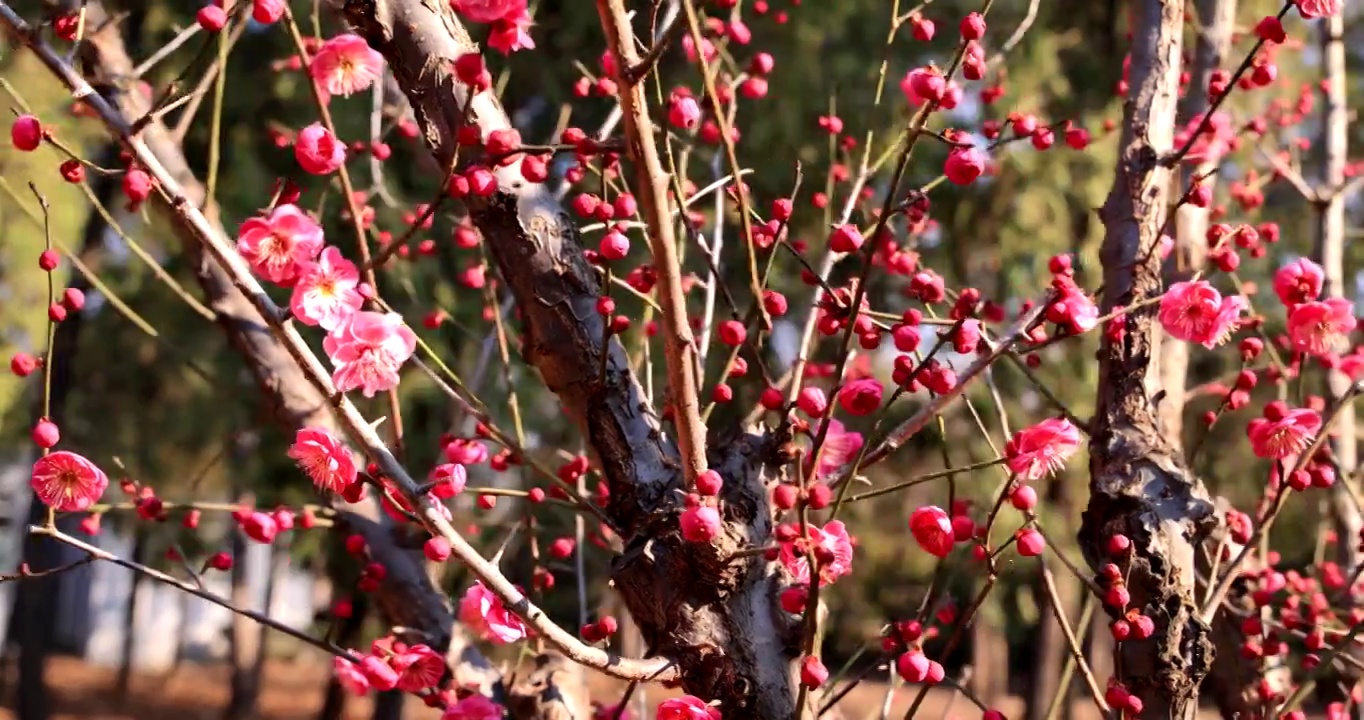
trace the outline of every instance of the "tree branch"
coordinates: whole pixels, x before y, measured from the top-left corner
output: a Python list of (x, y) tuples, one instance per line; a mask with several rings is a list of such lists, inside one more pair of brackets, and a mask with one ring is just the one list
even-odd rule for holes
[(648, 228), (659, 292), (670, 405), (673, 410), (684, 474), (688, 487), (694, 486), (696, 476), (706, 469), (705, 446), (705, 427), (700, 416), (697, 350), (687, 315), (672, 215), (668, 205), (669, 176), (662, 165), (648, 108), (643, 79), (628, 71), (642, 62), (635, 50), (636, 41), (623, 0), (597, 0), (597, 7), (610, 49), (617, 59), (618, 99), (622, 109), (625, 131), (638, 175), (636, 189)]

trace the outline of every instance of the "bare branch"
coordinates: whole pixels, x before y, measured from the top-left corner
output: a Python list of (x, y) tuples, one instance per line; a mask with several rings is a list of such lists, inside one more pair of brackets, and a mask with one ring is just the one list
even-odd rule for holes
[(641, 63), (635, 48), (636, 40), (622, 0), (597, 0), (597, 7), (610, 49), (617, 58), (619, 98), (632, 157), (637, 167), (638, 179), (636, 189), (648, 228), (658, 282), (668, 386), (669, 405), (673, 409), (683, 470), (688, 487), (693, 486), (697, 476), (706, 469), (705, 430), (700, 414), (697, 349), (688, 319), (681, 281), (681, 270), (668, 196), (670, 177), (662, 165), (650, 116), (642, 78), (627, 71)]

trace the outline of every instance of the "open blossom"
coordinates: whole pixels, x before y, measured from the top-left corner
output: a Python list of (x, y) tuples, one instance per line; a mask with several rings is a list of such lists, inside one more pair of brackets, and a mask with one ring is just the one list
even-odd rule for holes
[(1010, 470), (1020, 481), (1032, 481), (1044, 478), (1062, 469), (1067, 461), (1078, 449), (1081, 439), (1079, 431), (1067, 418), (1050, 418), (1028, 428), (1016, 432), (1007, 443), (1005, 449), (1006, 462)]
[(105, 473), (93, 463), (79, 454), (67, 451), (56, 451), (38, 459), (33, 465), (30, 484), (31, 488), (42, 503), (59, 512), (84, 511), (100, 499), (108, 485), (108, 479)]
[(951, 520), (945, 511), (935, 506), (925, 506), (916, 509), (911, 515), (909, 521), (909, 528), (916, 541), (922, 549), (938, 557), (943, 558), (950, 554), (956, 541)]
[(1343, 0), (1298, 0), (1299, 11), (1303, 18), (1310, 19), (1335, 16), (1340, 13), (1343, 7)]
[(370, 48), (364, 39), (352, 33), (347, 33), (330, 38), (324, 42), (313, 57), (309, 67), (310, 75), (316, 83), (330, 94), (346, 96), (367, 89), (382, 74), (383, 60), (381, 54)]
[(332, 331), (362, 307), (364, 298), (358, 290), (360, 274), (355, 265), (343, 257), (336, 247), (325, 247), (316, 262), (308, 263), (301, 268), (290, 301), (290, 309), (294, 317), (304, 324), (318, 326), (328, 331)]
[(861, 433), (847, 430), (843, 423), (832, 418), (827, 421), (829, 425), (816, 468), (816, 477), (821, 480), (826, 479), (840, 468), (854, 460), (865, 442)]
[(796, 584), (808, 585), (810, 581), (807, 552), (813, 549), (819, 566), (821, 586), (829, 585), (840, 577), (850, 574), (853, 556), (853, 549), (850, 537), (842, 521), (830, 521), (822, 529), (810, 524), (807, 528), (809, 536), (781, 544), (779, 557), (782, 564), (792, 575)]
[(343, 688), (358, 696), (365, 696), (370, 688), (369, 680), (356, 664), (337, 655), (333, 660), (333, 672), (337, 680)]
[(504, 707), (481, 695), (471, 695), (447, 707), (440, 720), (501, 720), (504, 716)]
[(400, 314), (360, 311), (353, 314), (348, 321), (334, 329), (324, 340), (323, 347), (334, 367), (333, 381), (340, 393), (360, 389), (367, 398), (376, 394), (396, 387), (399, 381), (399, 369), (415, 353), (416, 335), (405, 325)]
[(1294, 351), (1316, 356), (1328, 355), (1341, 350), (1348, 344), (1348, 335), (1357, 327), (1352, 304), (1343, 298), (1329, 298), (1323, 301), (1306, 302), (1293, 307), (1289, 314), (1287, 326)]
[(529, 32), (530, 27), (534, 24), (528, 13), (523, 8), (519, 14), (499, 20), (492, 25), (487, 40), (489, 47), (506, 55), (524, 49), (534, 49), (536, 46)]
[(318, 175), (327, 175), (337, 170), (344, 164), (346, 157), (346, 145), (319, 123), (314, 123), (300, 130), (295, 140), (295, 156), (300, 166), (308, 173)]
[(504, 606), (502, 600), (480, 582), (476, 582), (465, 594), (460, 602), (459, 619), (478, 635), (483, 638), (499, 644), (515, 642), (528, 636), (528, 631), (523, 621)]
[(1301, 258), (1280, 268), (1274, 275), (1273, 286), (1275, 293), (1286, 306), (1290, 307), (1317, 299), (1321, 292), (1324, 284), (1325, 274), (1321, 266), (1307, 258)]
[(321, 491), (340, 493), (356, 481), (357, 471), (352, 454), (343, 442), (328, 431), (320, 428), (303, 428), (297, 432), (295, 441), (288, 451), (289, 455)]
[(1225, 341), (1239, 325), (1242, 313), (1248, 306), (1244, 297), (1237, 295), (1225, 298), (1206, 280), (1173, 283), (1161, 299), (1158, 317), (1163, 327), (1172, 337), (1189, 342), (1196, 342), (1210, 349)]
[(452, 8), (470, 22), (489, 23), (519, 14), (524, 14), (527, 6), (526, 0), (452, 0)]
[(1274, 420), (1269, 417), (1256, 418), (1250, 421), (1247, 431), (1254, 452), (1259, 457), (1273, 459), (1282, 459), (1289, 456), (1299, 454), (1306, 449), (1322, 426), (1322, 419), (1316, 411), (1305, 408), (1298, 408), (1272, 414)]
[(273, 209), (267, 216), (250, 218), (240, 225), (236, 248), (251, 266), (253, 271), (268, 280), (285, 287), (291, 287), (296, 283), (301, 272), (322, 250), (324, 243), (323, 229), (296, 205), (284, 204)]
[(658, 720), (723, 720), (720, 710), (707, 704), (699, 698), (690, 695), (686, 695), (682, 697), (665, 700), (658, 705), (655, 715)]
[(444, 658), (424, 644), (417, 644), (400, 653), (396, 654), (390, 658), (390, 663), (399, 676), (397, 685), (399, 689), (409, 692), (416, 692), (437, 686), (443, 675), (446, 668)]

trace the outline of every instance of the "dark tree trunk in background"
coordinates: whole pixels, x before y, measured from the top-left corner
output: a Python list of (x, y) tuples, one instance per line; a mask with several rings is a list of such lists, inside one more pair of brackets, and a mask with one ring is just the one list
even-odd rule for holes
[[(249, 720), (256, 717), (265, 644), (264, 628), (250, 619), (233, 613), (230, 631), (230, 660), (232, 668), (229, 703), (223, 714), (223, 720)], [(231, 600), (236, 607), (254, 608), (255, 604), (248, 579), (251, 563), (247, 538), (239, 531), (234, 531)], [(272, 545), (270, 559), (267, 564), (273, 577), (273, 559), (276, 553)], [(249, 496), (239, 499), (240, 504), (249, 505), (253, 500)], [(264, 605), (267, 612), (269, 607), (269, 591)], [(272, 576), (267, 582), (267, 588), (274, 583)]]
[[(130, 693), (137, 639), (136, 626), (138, 592), (144, 577), (142, 573), (132, 573), (130, 590), (124, 617), (124, 634), (118, 675), (116, 681), (116, 692), (120, 698), (126, 700)], [(144, 561), (146, 541), (147, 540), (145, 526), (139, 524), (135, 532), (134, 546), (132, 552), (132, 561), (140, 563)]]
[(393, 690), (376, 694), (374, 709), (372, 716), (373, 720), (401, 720), (403, 714), (405, 693), (397, 690)]

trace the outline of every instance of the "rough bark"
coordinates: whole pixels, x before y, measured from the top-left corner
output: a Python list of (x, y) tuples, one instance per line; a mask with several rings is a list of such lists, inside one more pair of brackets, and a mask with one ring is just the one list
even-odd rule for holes
[[(773, 529), (766, 485), (777, 441), (744, 435), (708, 457), (710, 466), (724, 476), (722, 536), (708, 546), (683, 541), (676, 522), (681, 474), (674, 444), (663, 435), (616, 340), (603, 343), (602, 319), (593, 309), (599, 293), (598, 279), (584, 259), (577, 228), (546, 188), (526, 182), (514, 165), (497, 171), (498, 191), (489, 198), (469, 200), (469, 211), (522, 314), (524, 356), (559, 398), (592, 447), (612, 492), (608, 512), (625, 539), (625, 549), (613, 564), (613, 578), (652, 653), (676, 663), (684, 690), (720, 701), (726, 716), (787, 719), (795, 714), (793, 664), (799, 643), (798, 626), (775, 602), (780, 580), (770, 565), (757, 557), (728, 561), (735, 551), (767, 544)], [(384, 55), (407, 97), (438, 164), (448, 168), (455, 159), (457, 130), (466, 118), (486, 135), (511, 124), (495, 97), (485, 91), (472, 96), (451, 72), (454, 59), (478, 49), (447, 4), (408, 0), (348, 0), (343, 13), (370, 45)], [(604, 352), (606, 373), (599, 372)]]
[[(446, 650), (455, 682), (489, 691), (500, 684), (500, 676), (455, 622), (446, 598), (427, 580), (420, 555), (400, 547), (394, 540), (391, 520), (381, 511), (377, 499), (368, 495), (360, 504), (337, 503), (339, 533), (364, 535), (370, 552), (389, 569), (388, 578), (375, 597), (389, 623), (423, 630), (431, 647)], [(191, 260), (206, 300), (235, 349), (244, 357), (276, 419), (286, 428), (319, 427), (334, 430), (338, 427), (325, 399), (307, 379), (297, 363), (271, 333), (254, 305), (232, 282), (226, 270), (206, 256), (194, 235), (178, 224), (184, 251)], [(83, 57), (89, 77), (114, 88), (116, 79), (130, 77), (133, 66), (117, 28), (103, 24), (104, 15), (98, 3), (88, 4), (89, 27), (97, 30), (88, 34)], [(190, 201), (203, 206), (204, 190), (191, 171), (180, 146), (161, 122), (150, 122), (142, 130), (142, 138), (163, 165), (175, 177)], [(112, 95), (124, 118), (141, 118), (149, 108), (146, 98), (139, 93), (119, 90)], [(222, 237), (230, 237), (220, 224), (216, 229)]]
[[(1088, 560), (1094, 568), (1105, 561), (1104, 542), (1117, 532), (1133, 539), (1128, 582), (1133, 606), (1153, 618), (1157, 631), (1150, 642), (1124, 643), (1120, 649), (1121, 679), (1144, 704), (1145, 718), (1184, 718), (1196, 708), (1197, 689), (1212, 662), (1213, 650), (1208, 625), (1199, 618), (1195, 595), (1195, 547), (1214, 526), (1213, 508), (1201, 483), (1184, 465), (1181, 453), (1161, 432), (1151, 397), (1160, 384), (1154, 345), (1155, 307), (1149, 306), (1129, 314), (1121, 337), (1106, 331), (1099, 353), (1100, 371), (1096, 416), (1092, 423), (1090, 499), (1078, 538)], [(1170, 169), (1164, 158), (1171, 153), (1179, 80), (1183, 17), (1183, 0), (1143, 0), (1135, 3), (1130, 83), (1114, 185), (1099, 215), (1106, 226), (1101, 255), (1104, 277), (1103, 312), (1155, 297), (1162, 290), (1158, 245), (1169, 199)]]
[[(1199, 26), (1187, 90), (1178, 114), (1178, 124), (1182, 126), (1206, 111), (1210, 104), (1208, 88), (1211, 75), (1223, 65), (1230, 48), (1236, 18), (1237, 0), (1198, 0), (1195, 6)], [(1181, 446), (1190, 344), (1164, 337), (1159, 345), (1161, 384), (1166, 393), (1159, 405), (1161, 427), (1176, 446)], [(1169, 283), (1187, 280), (1204, 266), (1207, 252), (1206, 234), (1210, 221), (1210, 209), (1186, 203), (1176, 209), (1174, 250), (1166, 264), (1166, 276)], [(1217, 165), (1215, 160), (1187, 168), (1184, 181), (1207, 174)], [(1215, 176), (1204, 181), (1205, 186), (1215, 182)]]

